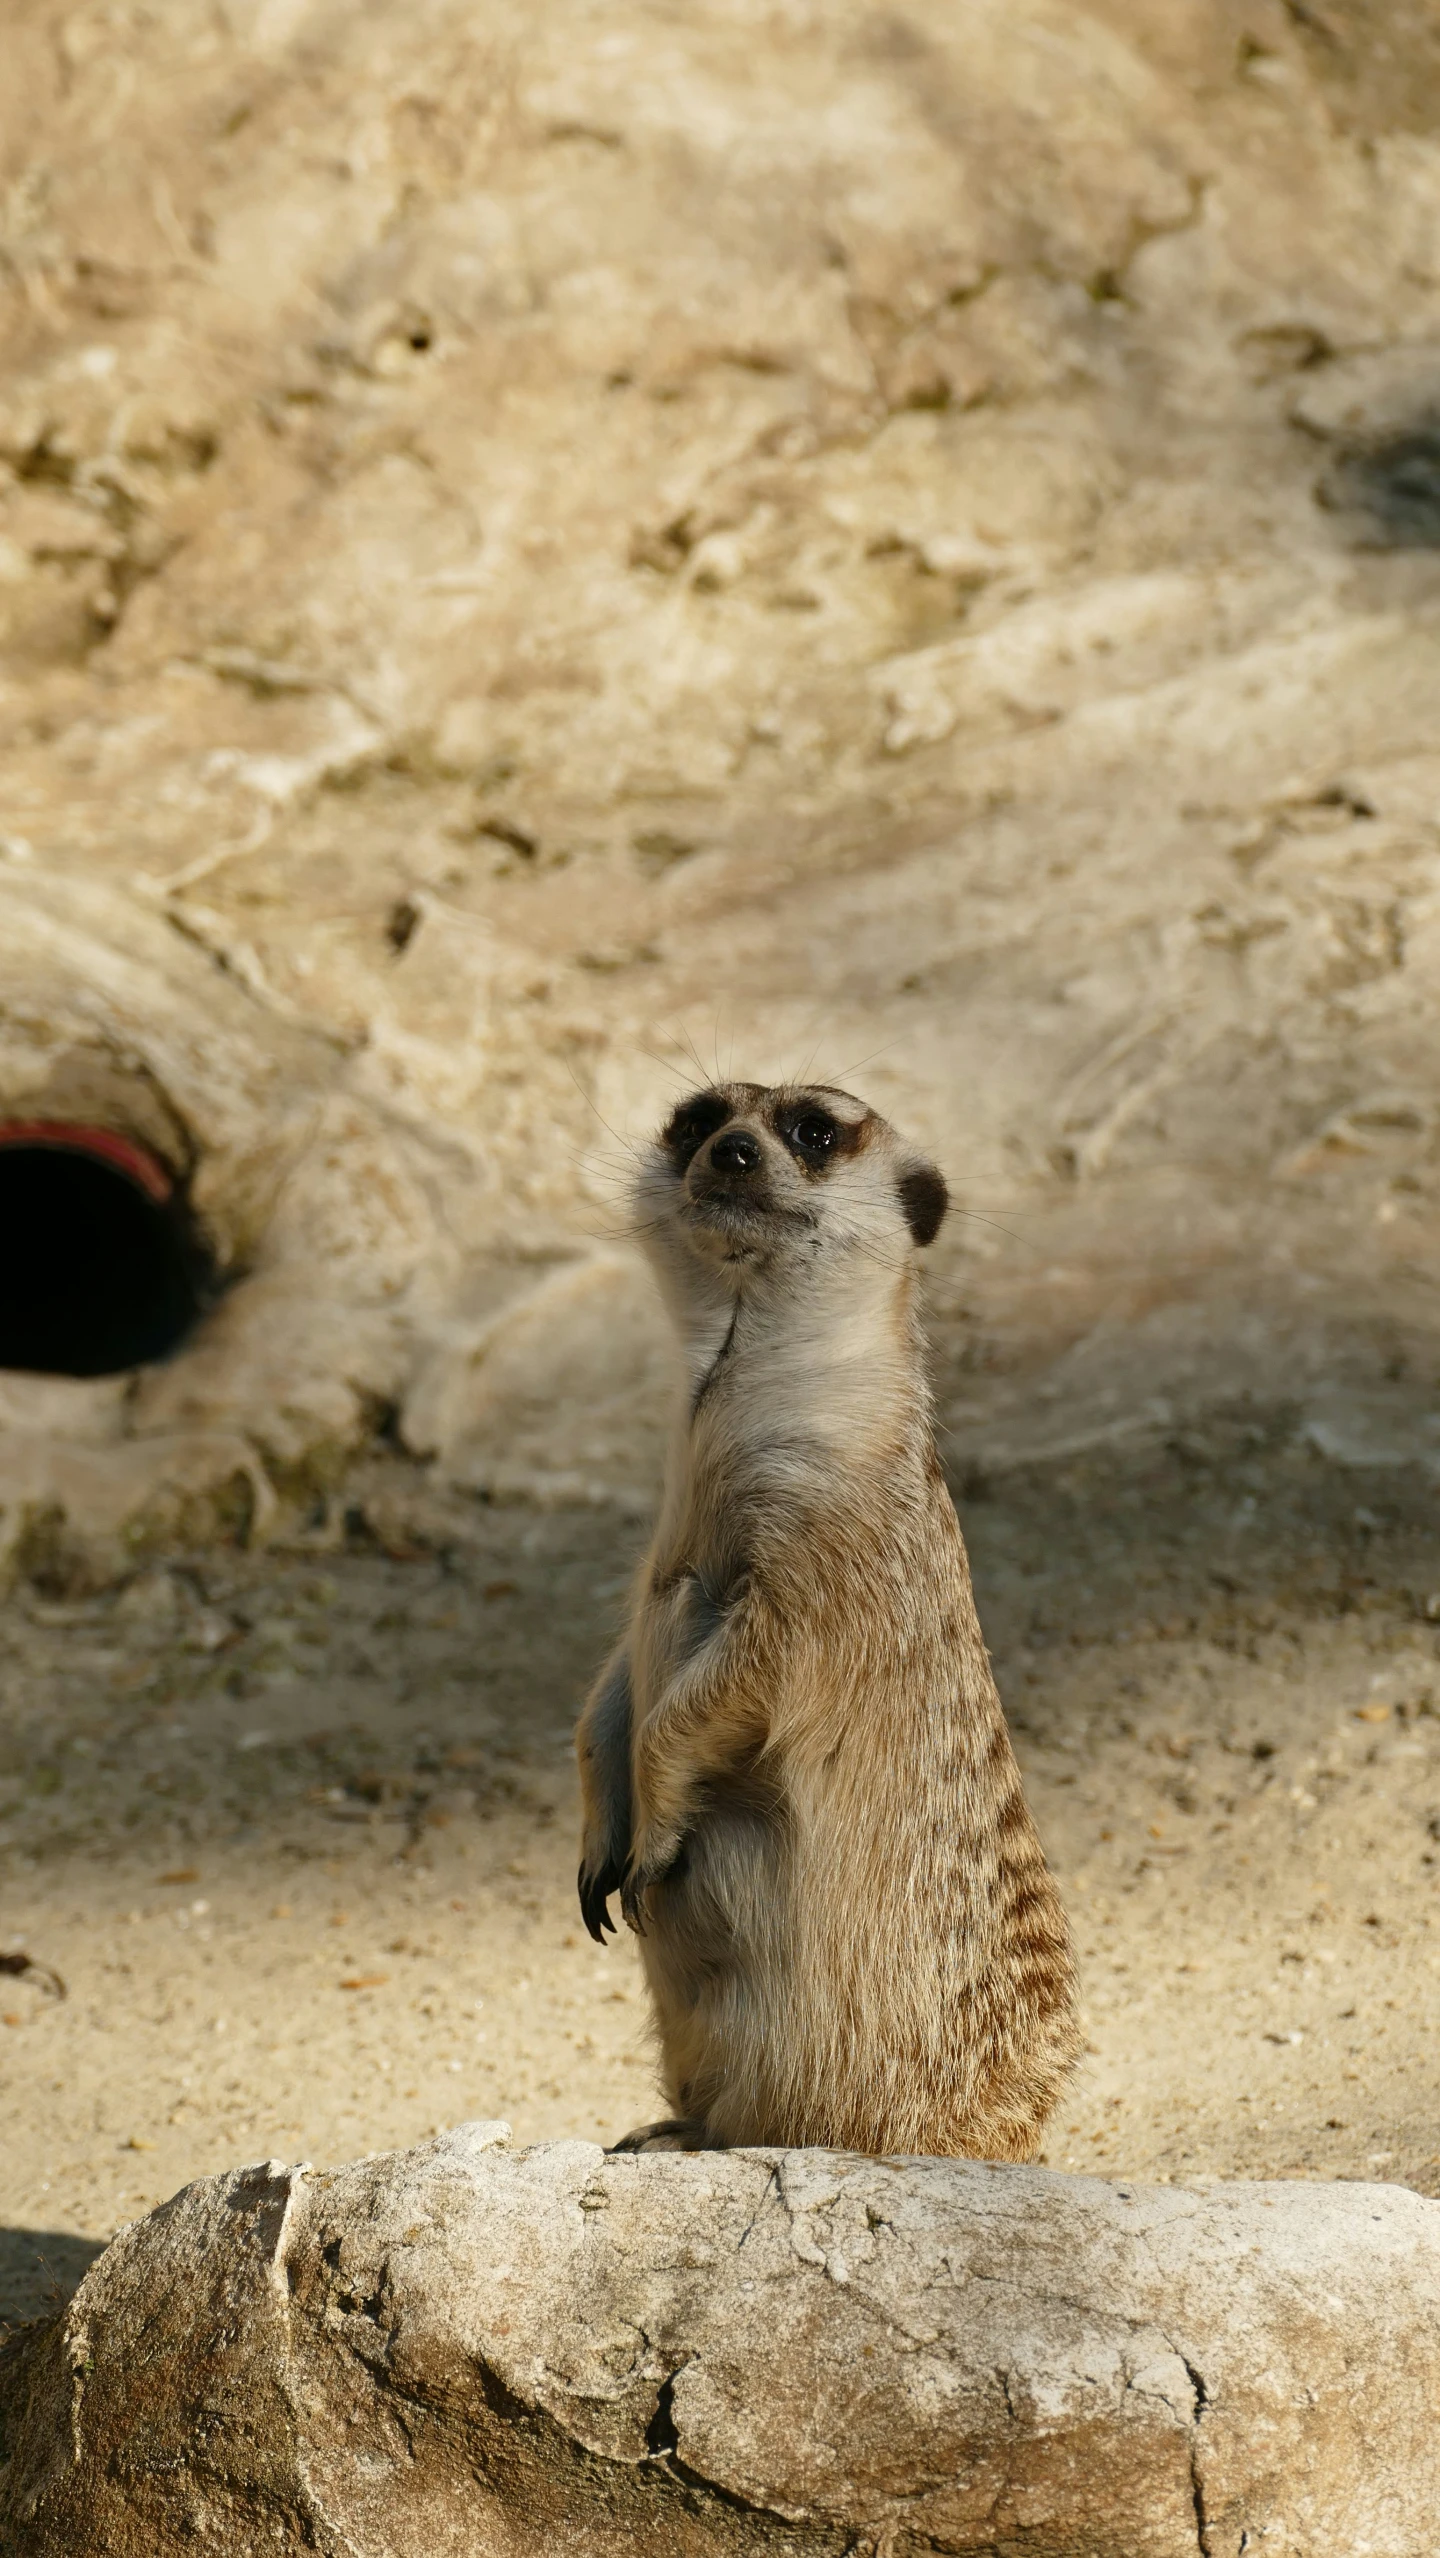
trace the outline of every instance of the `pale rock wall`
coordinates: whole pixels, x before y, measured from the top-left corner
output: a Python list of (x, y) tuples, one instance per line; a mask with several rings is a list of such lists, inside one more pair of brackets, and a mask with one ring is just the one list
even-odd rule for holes
[(221, 1487), (243, 1442), (252, 1514), (304, 1512), (378, 1428), (398, 1429), (431, 1478), (497, 1497), (642, 1501), (656, 1465), (665, 1362), (623, 1232), (626, 1150), (682, 1078), (722, 1064), (847, 1076), (944, 1160), (964, 1204), (933, 1260), (942, 1408), (955, 1453), (994, 1464), (1154, 1428), (1217, 1395), (1287, 1398), (1316, 1446), (1431, 1465), (1413, 1381), (1435, 1352), (1440, 591), (1440, 43), (1428, 8), (1289, 10), (1270, 0), (741, 5), (180, 0), (160, 11), (30, 0), (10, 13), (0, 105), (0, 1107), (101, 1080), (115, 1112), (166, 1123), (237, 1281), (190, 1349), (116, 1407), (87, 1387), (69, 1399), (63, 1497), (36, 1450), (0, 1455), (1, 1548), (56, 1504), (101, 1548), (210, 1442)]

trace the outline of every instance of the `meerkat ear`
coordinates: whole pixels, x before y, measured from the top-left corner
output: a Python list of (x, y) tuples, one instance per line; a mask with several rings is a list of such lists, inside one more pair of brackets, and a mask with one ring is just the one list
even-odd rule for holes
[(915, 1161), (901, 1174), (898, 1184), (900, 1203), (915, 1244), (923, 1248), (933, 1241), (947, 1212), (949, 1197), (947, 1186), (937, 1167), (927, 1161)]

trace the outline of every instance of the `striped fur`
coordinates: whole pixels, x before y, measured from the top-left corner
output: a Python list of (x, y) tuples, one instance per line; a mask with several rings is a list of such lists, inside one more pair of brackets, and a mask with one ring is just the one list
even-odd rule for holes
[(581, 1895), (588, 1924), (601, 1936), (614, 1890), (640, 1936), (676, 2139), (1027, 2158), (1079, 2051), (1068, 1926), (1028, 1811), (975, 1611), (963, 1538), (937, 1459), (916, 1302), (915, 1234), (929, 1240), (945, 1204), (939, 1176), (850, 1095), (730, 1085), (691, 1098), (646, 1158), (636, 1205), (687, 1362), (658, 1529), (637, 1581), (626, 1634), (587, 1702), (578, 1737), (585, 1810)]

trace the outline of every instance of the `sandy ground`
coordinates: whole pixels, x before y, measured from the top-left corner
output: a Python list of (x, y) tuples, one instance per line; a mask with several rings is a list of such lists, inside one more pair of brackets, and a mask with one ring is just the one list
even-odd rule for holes
[[(464, 2117), (505, 2116), (522, 2142), (569, 2134), (610, 2139), (656, 2108), (643, 2000), (629, 1941), (598, 1952), (577, 1923), (570, 1720), (619, 1603), (637, 1534), (609, 1514), (472, 1508), (429, 1548), (387, 1554), (352, 1509), (347, 1543), (334, 1553), (202, 1556), (146, 1570), (117, 1595), (15, 1591), (1, 1613), (0, 1948), (32, 1962), (1, 1974), (3, 2315), (32, 2316), (75, 2281), (98, 2243), (191, 2178), (267, 2154), (329, 2162), (405, 2143)], [(1283, 1423), (1237, 1414), (1170, 1448), (960, 1487), (982, 1608), (1036, 1811), (1074, 1918), (1084, 1969), (1088, 2057), (1046, 2146), (1052, 2164), (1163, 2178), (1256, 2175), (1374, 2177), (1440, 2191), (1440, 1604), (1433, 1487), (1415, 1475), (1345, 1473), (1298, 1449)]]

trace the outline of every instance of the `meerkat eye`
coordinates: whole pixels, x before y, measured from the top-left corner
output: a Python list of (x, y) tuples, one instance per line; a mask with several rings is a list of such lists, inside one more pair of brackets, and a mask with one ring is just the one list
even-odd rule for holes
[(839, 1132), (835, 1121), (826, 1113), (818, 1110), (805, 1112), (791, 1124), (786, 1134), (793, 1149), (809, 1162), (816, 1164), (822, 1163), (832, 1150)]
[(729, 1107), (718, 1094), (701, 1094), (679, 1105), (662, 1134), (661, 1142), (681, 1171), (687, 1167), (701, 1145), (726, 1123), (731, 1114)]

